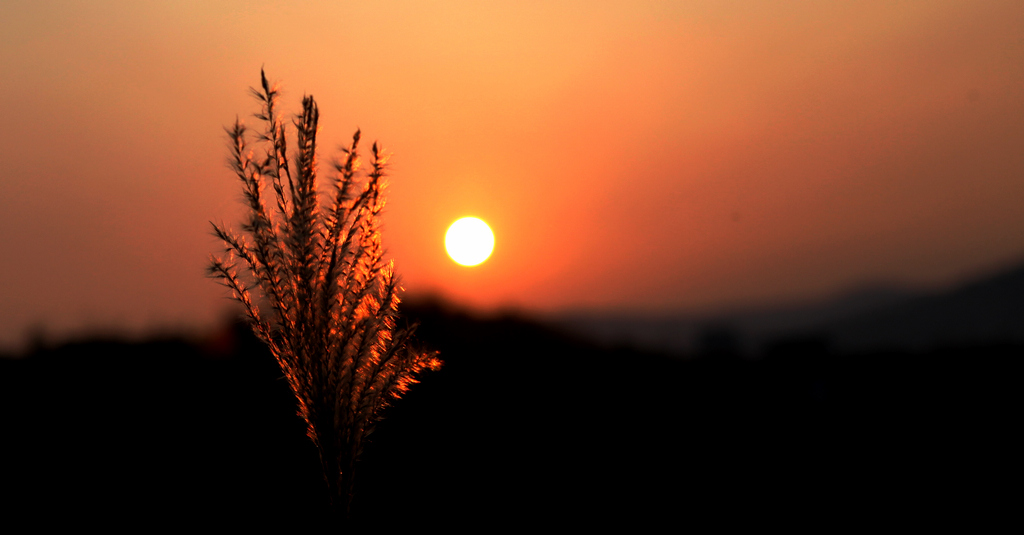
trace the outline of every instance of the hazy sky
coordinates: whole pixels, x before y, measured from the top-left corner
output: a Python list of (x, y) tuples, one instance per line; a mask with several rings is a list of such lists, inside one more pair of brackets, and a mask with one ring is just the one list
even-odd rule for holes
[[(224, 126), (257, 110), (246, 88), (258, 83), (260, 66), (283, 85), (285, 109), (296, 112), (302, 94), (314, 94), (321, 107), (323, 162), (360, 127), (368, 140), (378, 139), (394, 154), (385, 241), (410, 292), (435, 292), (476, 307), (550, 311), (569, 308), (652, 310), (699, 309), (823, 296), (875, 280), (938, 286), (1024, 258), (1024, 5), (1019, 1), (710, 1), (217, 1), (3, 1), (0, 7), (0, 315), (0, 345), (18, 340), (34, 325), (56, 334), (92, 329), (200, 326), (219, 319), (229, 305), (222, 288), (203, 276), (209, 253), (219, 250), (207, 221), (239, 222), (240, 187), (227, 167)], [(498, 241), (492, 259), (478, 268), (463, 268), (448, 260), (442, 243), (447, 224), (467, 214), (489, 221)]]

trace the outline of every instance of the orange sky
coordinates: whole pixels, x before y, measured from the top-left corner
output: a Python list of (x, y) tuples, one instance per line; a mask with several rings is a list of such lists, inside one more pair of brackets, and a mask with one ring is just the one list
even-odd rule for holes
[[(0, 3), (0, 109), (5, 123), (0, 135), (0, 346), (20, 340), (33, 325), (55, 334), (87, 330), (198, 327), (218, 319), (229, 304), (222, 289), (203, 275), (209, 253), (218, 249), (207, 221), (238, 222), (240, 190), (227, 167), (224, 126), (257, 110), (246, 89), (257, 83), (261, 65), (285, 87), (284, 105), (294, 112), (303, 93), (313, 93), (321, 107), (323, 160), (358, 127), (394, 152), (385, 241), (410, 292), (434, 292), (479, 308), (689, 310), (825, 296), (872, 280), (941, 285), (1024, 258), (1024, 10), (1019, 1), (802, 2), (758, 1), (316, 2), (312, 1), (20, 2)], [(493, 256), (478, 268), (460, 268), (444, 255), (446, 225), (467, 214), (489, 221), (498, 241)]]

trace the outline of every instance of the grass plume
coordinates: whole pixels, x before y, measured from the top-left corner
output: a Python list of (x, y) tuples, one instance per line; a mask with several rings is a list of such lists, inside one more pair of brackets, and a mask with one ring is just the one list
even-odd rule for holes
[(380, 233), (380, 215), (385, 203), (387, 156), (374, 142), (368, 170), (360, 169), (358, 129), (333, 165), (329, 191), (320, 192), (318, 180), (317, 142), (319, 110), (312, 96), (303, 97), (302, 110), (292, 122), (295, 138), (294, 148), (288, 138), (290, 131), (277, 108), (279, 88), (270, 84), (261, 69), (261, 86), (250, 90), (261, 106), (256, 116), (263, 128), (253, 133), (238, 119), (227, 131), (230, 141), (230, 165), (242, 185), (247, 211), (241, 234), (213, 223), (214, 234), (225, 243), (227, 257), (211, 256), (209, 271), (241, 303), (256, 335), (270, 348), (298, 402), (298, 412), (307, 424), (307, 434), (317, 447), (334, 508), (347, 518), (353, 493), (353, 471), (364, 442), (389, 402), (401, 396), (425, 369), (438, 369), (441, 364), (435, 353), (414, 350), (409, 343), (414, 327), (398, 328), (399, 281), (392, 262), (384, 262)]

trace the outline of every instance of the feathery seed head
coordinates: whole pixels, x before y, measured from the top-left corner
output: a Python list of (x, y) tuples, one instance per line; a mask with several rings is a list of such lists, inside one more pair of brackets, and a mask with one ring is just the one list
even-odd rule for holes
[[(262, 68), (260, 88), (249, 88), (262, 106), (255, 116), (265, 124), (264, 131), (255, 135), (255, 145), (265, 151), (257, 160), (247, 141), (250, 132), (237, 117), (233, 126), (225, 129), (231, 142), (230, 164), (241, 184), (248, 213), (240, 235), (213, 223), (213, 233), (225, 243), (227, 260), (211, 256), (208, 274), (223, 284), (242, 305), (254, 331), (276, 359), (298, 402), (298, 414), (306, 421), (308, 437), (316, 444), (335, 503), (347, 508), (351, 497), (352, 471), (363, 438), (371, 432), (384, 407), (409, 389), (420, 372), (441, 367), (437, 354), (414, 349), (408, 344), (416, 326), (399, 330), (397, 323), (400, 286), (392, 262), (383, 262), (379, 217), (385, 203), (384, 194), (388, 156), (376, 141), (371, 148), (371, 169), (361, 174), (358, 153), (361, 130), (355, 132), (350, 146), (340, 149), (344, 157), (334, 160), (333, 195), (323, 207), (320, 202), (316, 138), (319, 133), (319, 110), (312, 96), (302, 98), (302, 111), (294, 120), (296, 146), (290, 148), (286, 129), (275, 108), (279, 87), (270, 84)], [(264, 315), (253, 301), (252, 292), (257, 290), (270, 311)], [(268, 183), (273, 191), (273, 207), (268, 209), (263, 192)]]

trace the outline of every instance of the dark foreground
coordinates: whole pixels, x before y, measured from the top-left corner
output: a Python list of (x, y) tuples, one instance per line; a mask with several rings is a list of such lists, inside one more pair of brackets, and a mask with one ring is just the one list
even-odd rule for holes
[[(392, 531), (397, 527), (432, 526), (490, 532), (504, 527), (666, 526), (675, 531), (703, 525), (847, 526), (856, 524), (962, 522), (973, 525), (1011, 518), (1020, 498), (1023, 347), (998, 344), (940, 349), (925, 353), (830, 354), (825, 343), (812, 339), (775, 343), (760, 360), (744, 360), (724, 352), (683, 359), (596, 347), (515, 318), (481, 320), (426, 304), (407, 311), (422, 322), (419, 341), (442, 352), (445, 365), (392, 407), (372, 437), (357, 477), (356, 524), (363, 532)], [(281, 526), (288, 532), (318, 531), (325, 521), (326, 493), (315, 452), (295, 412), (293, 399), (270, 356), (241, 328), (200, 345), (170, 339), (140, 344), (96, 341), (40, 350), (21, 360), (0, 359), (0, 480), (4, 518), (31, 520), (33, 527), (97, 525), (137, 531), (168, 524), (199, 529)]]

